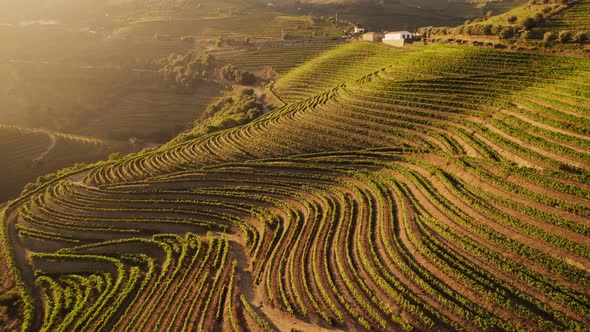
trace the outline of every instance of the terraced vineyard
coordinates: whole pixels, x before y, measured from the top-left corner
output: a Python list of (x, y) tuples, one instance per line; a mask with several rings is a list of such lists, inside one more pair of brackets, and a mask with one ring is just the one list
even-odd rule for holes
[(292, 102), (315, 95), (344, 82), (362, 78), (369, 73), (380, 70), (391, 63), (397, 54), (407, 53), (407, 49), (395, 48), (380, 43), (364, 42), (356, 42), (345, 44), (323, 53), (304, 64), (286, 73), (275, 85), (273, 91), (280, 96), (287, 102)]
[(121, 146), (113, 146), (96, 139), (73, 135), (14, 127), (0, 124), (0, 150), (3, 157), (0, 161), (0, 169), (3, 175), (0, 182), (0, 203), (16, 197), (27, 183), (34, 182), (40, 176), (70, 166), (78, 162), (92, 162), (106, 158), (108, 154)]
[(260, 47), (249, 49), (250, 48), (224, 50), (209, 52), (216, 58), (223, 62), (235, 65), (242, 69), (253, 72), (262, 70), (269, 68), (280, 74), (283, 74), (292, 69), (339, 45), (339, 42), (335, 41), (317, 40), (319, 41), (310, 41), (294, 43), (285, 42), (264, 44)]
[(590, 60), (438, 45), (398, 52), (377, 52), (371, 44), (350, 45), (371, 54), (355, 63), (382, 63), (381, 69), (368, 67), (362, 78), (360, 65), (345, 74), (335, 74), (316, 86), (319, 93), (293, 102), (251, 123), (116, 161), (104, 162), (67, 174), (13, 202), (3, 211), (4, 247), (10, 268), (6, 278), (18, 285), (24, 301), (23, 325), (26, 330), (178, 330), (182, 329), (275, 330), (330, 328), (348, 330), (583, 330), (590, 326)]
[(586, 32), (590, 31), (590, 21), (588, 18), (590, 11), (590, 0), (580, 0), (572, 5), (572, 7), (552, 17), (546, 22), (540, 26), (540, 30), (545, 31), (555, 31), (557, 32), (565, 30), (570, 31), (575, 31)]

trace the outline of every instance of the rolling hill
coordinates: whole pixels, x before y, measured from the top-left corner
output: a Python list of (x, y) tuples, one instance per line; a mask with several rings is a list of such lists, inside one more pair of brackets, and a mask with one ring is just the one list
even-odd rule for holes
[(530, 1), (498, 15), (494, 15), (490, 12), (484, 16), (465, 21), (463, 25), (451, 27), (424, 27), (420, 29), (428, 41), (465, 44), (469, 43), (476, 46), (490, 46), (502, 48), (519, 48), (523, 50), (554, 52), (558, 49), (562, 51), (566, 50), (573, 53), (585, 54), (589, 53), (590, 27), (587, 14), (590, 9), (590, 2), (586, 0), (565, 0), (563, 1)]
[(284, 75), (277, 85), (293, 86), (297, 80), (314, 82), (325, 68), (326, 78), (303, 94), (292, 94), (288, 104), (245, 125), (171, 143), (115, 161), (106, 161), (64, 174), (10, 203), (3, 212), (3, 248), (7, 274), (2, 288), (18, 290), (22, 301), (21, 321), (25, 330), (203, 330), (309, 330), (321, 328), (347, 330), (583, 330), (590, 324), (590, 185), (590, 62), (588, 58), (529, 54), (463, 46), (432, 45), (395, 52), (370, 43), (337, 46)]
[(38, 177), (57, 171), (63, 168), (72, 166), (76, 163), (93, 162), (104, 159), (111, 153), (115, 151), (128, 151), (132, 148), (107, 142), (92, 138), (37, 129), (30, 129), (12, 126), (0, 125), (0, 150), (3, 156), (0, 162), (0, 169), (4, 175), (0, 180), (0, 203), (17, 197), (27, 183), (34, 183)]

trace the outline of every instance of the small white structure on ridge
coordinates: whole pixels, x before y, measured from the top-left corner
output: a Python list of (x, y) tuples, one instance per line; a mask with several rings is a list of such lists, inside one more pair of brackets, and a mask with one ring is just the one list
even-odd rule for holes
[(365, 33), (365, 28), (360, 25), (356, 25), (354, 28), (354, 33), (356, 34), (361, 33)]
[(384, 36), (384, 40), (392, 40), (407, 39), (411, 39), (413, 36), (411, 32), (407, 31), (393, 31), (389, 32), (386, 32)]
[(403, 47), (407, 41), (411, 40), (413, 36), (411, 32), (407, 31), (393, 31), (391, 32), (387, 32), (384, 34), (384, 38), (382, 40), (383, 43), (394, 46)]

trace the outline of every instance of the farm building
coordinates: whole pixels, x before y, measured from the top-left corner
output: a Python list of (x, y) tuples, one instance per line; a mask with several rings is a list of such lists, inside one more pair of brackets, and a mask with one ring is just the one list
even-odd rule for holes
[(354, 33), (356, 34), (360, 33), (364, 33), (365, 32), (365, 28), (364, 27), (360, 25), (356, 25), (354, 28)]
[(380, 42), (383, 38), (383, 34), (376, 32), (368, 32), (364, 34), (363, 33), (362, 39), (368, 41)]
[(407, 39), (411, 39), (413, 36), (411, 32), (407, 31), (394, 31), (390, 32), (386, 32), (384, 36), (384, 40), (392, 40)]
[(382, 39), (383, 43), (385, 43), (394, 46), (400, 46), (400, 47), (405, 45), (406, 41), (410, 40), (413, 36), (411, 32), (405, 31), (395, 31), (391, 32), (387, 32), (384, 34), (384, 38)]

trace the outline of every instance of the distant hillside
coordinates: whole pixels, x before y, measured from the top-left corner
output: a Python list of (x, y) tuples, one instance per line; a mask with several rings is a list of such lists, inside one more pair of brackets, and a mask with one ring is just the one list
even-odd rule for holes
[(219, 86), (208, 82), (202, 82), (189, 92), (181, 92), (167, 86), (157, 71), (157, 67), (146, 69), (121, 68), (103, 65), (91, 66), (22, 61), (23, 62), (7, 62), (3, 68), (0, 63), (0, 73), (4, 73), (0, 79), (0, 98), (0, 123), (5, 123), (34, 128), (41, 127), (52, 130), (105, 139), (126, 141), (133, 137), (146, 141), (163, 143), (190, 126), (195, 118), (199, 117), (209, 103), (216, 97), (220, 95)]
[(129, 151), (132, 147), (119, 144), (114, 144), (91, 138), (60, 133), (43, 130), (36, 130), (3, 125), (0, 124), (0, 152), (2, 156), (0, 160), (0, 189), (0, 202), (15, 198), (23, 189), (25, 185), (36, 181), (38, 177), (82, 162), (94, 162), (105, 158), (114, 151)]
[(588, 48), (584, 46), (590, 38), (590, 0), (539, 1), (534, 0), (500, 15), (488, 15), (467, 21), (462, 25), (454, 27), (434, 27), (422, 28), (421, 32), (426, 36), (438, 36), (438, 41), (470, 42), (476, 45), (487, 45), (491, 41), (506, 45), (536, 49), (540, 47), (573, 50), (577, 49), (583, 51)]
[(287, 9), (294, 13), (312, 13), (318, 16), (322, 15), (344, 19), (357, 23), (361, 23), (369, 29), (378, 31), (383, 30), (417, 29), (418, 27), (430, 25), (437, 26), (446, 26), (459, 24), (468, 19), (480, 16), (490, 10), (499, 13), (504, 12), (524, 3), (524, 0), (488, 1), (484, 0), (480, 1), (402, 0), (340, 0), (336, 1), (328, 0), (311, 0), (307, 1), (278, 0), (270, 2)]
[(538, 29), (543, 32), (550, 31), (556, 32), (565, 30), (567, 31), (582, 32), (586, 32), (590, 33), (590, 0), (578, 0), (571, 5), (571, 7), (551, 17), (547, 20), (539, 25)]

